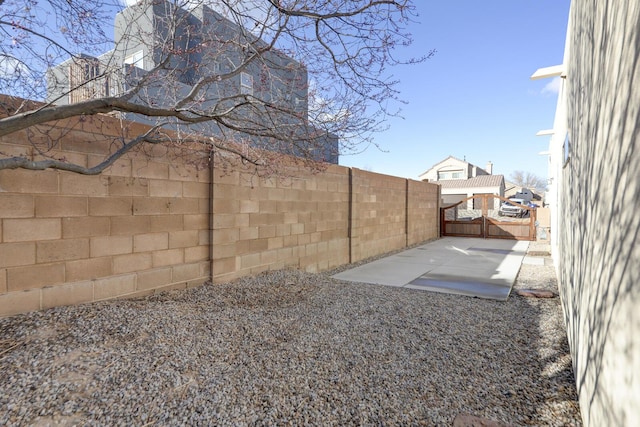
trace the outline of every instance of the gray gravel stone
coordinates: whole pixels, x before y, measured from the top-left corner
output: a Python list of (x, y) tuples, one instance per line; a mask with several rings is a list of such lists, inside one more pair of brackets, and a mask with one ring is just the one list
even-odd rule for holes
[[(537, 299), (514, 295), (502, 302), (389, 287), (341, 282), (331, 279), (329, 274), (308, 274), (289, 270), (272, 272), (234, 282), (165, 293), (141, 299), (112, 301), (72, 307), (64, 307), (0, 319), (0, 425), (102, 426), (255, 425), (451, 425), (458, 414), (468, 414), (512, 425), (581, 426), (575, 387), (559, 298)], [(552, 266), (523, 265), (516, 288), (557, 290)]]

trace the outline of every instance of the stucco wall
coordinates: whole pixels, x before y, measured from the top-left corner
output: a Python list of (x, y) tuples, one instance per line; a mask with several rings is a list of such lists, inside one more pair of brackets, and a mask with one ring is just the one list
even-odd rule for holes
[(566, 103), (559, 108), (566, 108), (570, 147), (568, 160), (562, 170), (558, 215), (560, 219), (559, 260), (561, 289), (583, 419), (586, 426), (640, 426), (640, 214), (640, 53), (640, 4), (634, 1), (618, 0), (601, 1), (573, 0), (571, 8), (566, 60)]

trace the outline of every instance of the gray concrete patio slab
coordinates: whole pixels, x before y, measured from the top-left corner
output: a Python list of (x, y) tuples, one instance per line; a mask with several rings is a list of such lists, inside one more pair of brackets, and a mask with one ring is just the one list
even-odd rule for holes
[(425, 269), (425, 264), (417, 263), (408, 263), (400, 258), (394, 256), (376, 261), (374, 266), (370, 266), (370, 268), (358, 268), (346, 271), (335, 276), (333, 276), (342, 280), (392, 286), (404, 286), (411, 280), (425, 273), (429, 269), (428, 265)]
[(446, 237), (340, 273), (332, 276), (337, 279), (348, 281), (383, 285), (501, 300), (507, 299), (527, 251), (529, 242), (509, 240)]

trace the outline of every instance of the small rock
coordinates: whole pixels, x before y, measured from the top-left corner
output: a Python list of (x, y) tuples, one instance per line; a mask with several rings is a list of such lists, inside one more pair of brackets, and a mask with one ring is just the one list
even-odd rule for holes
[(458, 414), (455, 418), (453, 422), (453, 427), (509, 427), (509, 425), (501, 422), (471, 415), (467, 414)]
[(552, 298), (556, 296), (554, 292), (547, 290), (522, 289), (524, 290), (517, 290), (517, 294), (524, 297), (545, 298)]

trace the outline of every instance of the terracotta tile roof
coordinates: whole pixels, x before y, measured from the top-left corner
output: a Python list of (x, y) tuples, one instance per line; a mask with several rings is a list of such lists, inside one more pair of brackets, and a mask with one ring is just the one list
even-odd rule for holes
[(499, 187), (504, 184), (504, 175), (481, 175), (470, 179), (448, 180), (443, 180), (435, 182), (440, 185), (443, 189), (460, 188), (487, 187)]

